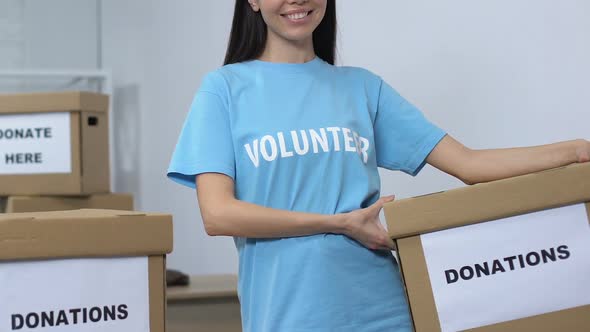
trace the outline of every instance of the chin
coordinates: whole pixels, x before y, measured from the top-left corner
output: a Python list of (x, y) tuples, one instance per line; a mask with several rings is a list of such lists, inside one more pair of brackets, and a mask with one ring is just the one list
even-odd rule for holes
[(312, 38), (313, 36), (313, 29), (283, 29), (285, 30), (278, 32), (280, 33), (275, 33), (276, 35), (285, 40), (287, 40), (291, 42), (303, 42), (308, 40)]
[(284, 36), (283, 38), (291, 42), (296, 43), (302, 43), (307, 41), (313, 37), (312, 34), (307, 34), (303, 35), (296, 35)]

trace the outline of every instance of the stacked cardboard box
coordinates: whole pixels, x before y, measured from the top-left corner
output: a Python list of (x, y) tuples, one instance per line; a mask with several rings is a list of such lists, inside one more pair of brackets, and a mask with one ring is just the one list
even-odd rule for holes
[(168, 215), (123, 211), (133, 209), (133, 196), (110, 193), (108, 106), (108, 95), (82, 92), (5, 95), (0, 96), (0, 214), (0, 290), (0, 331), (31, 331), (51, 329), (74, 331), (139, 331), (164, 332), (166, 307), (165, 284), (165, 257), (172, 249), (172, 218)]
[(74, 210), (69, 211), (7, 214), (0, 215), (0, 320), (0, 331), (110, 331), (165, 332), (166, 306), (165, 283), (165, 266), (166, 254), (172, 251), (172, 219), (170, 215), (108, 210)]
[[(133, 210), (133, 198), (129, 195), (114, 195), (110, 193), (108, 95), (85, 92), (62, 92), (60, 93), (36, 93), (0, 95), (0, 212), (25, 212), (88, 208)], [(10, 197), (14, 195), (31, 197)]]
[(384, 209), (390, 235), (395, 241), (407, 295), (416, 331), (590, 331), (590, 163), (573, 165), (528, 175), (387, 203)]

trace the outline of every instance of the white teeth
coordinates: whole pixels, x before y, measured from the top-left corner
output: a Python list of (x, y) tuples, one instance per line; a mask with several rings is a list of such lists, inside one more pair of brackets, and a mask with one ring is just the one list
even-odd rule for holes
[(303, 18), (307, 16), (309, 12), (300, 12), (302, 13), (298, 13), (287, 15), (286, 15), (289, 19), (294, 20), (302, 19)]

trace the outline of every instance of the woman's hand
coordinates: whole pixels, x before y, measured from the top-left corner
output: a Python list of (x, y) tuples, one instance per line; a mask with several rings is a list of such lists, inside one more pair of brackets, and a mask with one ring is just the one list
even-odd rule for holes
[(366, 208), (355, 210), (344, 214), (345, 225), (346, 223), (344, 234), (345, 235), (359, 242), (366, 247), (373, 250), (394, 250), (394, 244), (387, 232), (380, 222), (379, 218), (379, 214), (384, 204), (394, 200), (394, 196), (387, 196), (381, 198), (370, 206)]
[(581, 163), (588, 162), (590, 161), (590, 141), (580, 139), (578, 144), (576, 148), (577, 163)]

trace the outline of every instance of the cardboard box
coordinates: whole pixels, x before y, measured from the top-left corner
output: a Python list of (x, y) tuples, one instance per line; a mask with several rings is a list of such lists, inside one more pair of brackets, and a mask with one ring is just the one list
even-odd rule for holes
[(388, 203), (383, 207), (390, 235), (395, 241), (401, 269), (416, 331), (581, 331), (590, 331), (590, 164), (577, 164), (541, 172)]
[(98, 194), (87, 196), (16, 196), (0, 197), (0, 213), (14, 213), (31, 212), (58, 211), (82, 209), (97, 209), (120, 210), (125, 210), (129, 211), (133, 210), (133, 196), (130, 194), (114, 193), (112, 194)]
[(74, 210), (56, 212), (0, 214), (0, 326), (0, 331), (60, 330), (93, 331), (140, 331), (165, 332), (165, 254), (172, 251), (172, 219), (170, 215), (108, 210)]
[(0, 196), (17, 195), (75, 195), (110, 192), (108, 109), (109, 99), (107, 95), (85, 92), (63, 92), (59, 93), (35, 93), (8, 95), (0, 95)]

